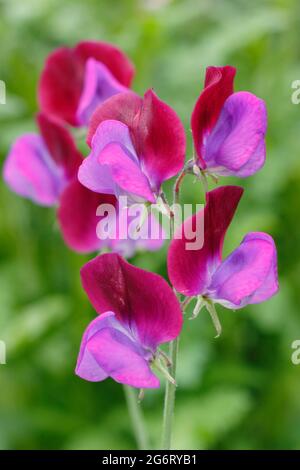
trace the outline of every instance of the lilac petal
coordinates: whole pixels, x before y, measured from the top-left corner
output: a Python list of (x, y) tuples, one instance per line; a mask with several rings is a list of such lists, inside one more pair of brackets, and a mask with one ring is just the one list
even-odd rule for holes
[(125, 327), (130, 329), (136, 335), (143, 346), (155, 350), (159, 344), (172, 340), (178, 336), (182, 327), (182, 314), (179, 303), (171, 288), (161, 276), (138, 268), (128, 263), (117, 254), (110, 253), (101, 255), (88, 262), (81, 270), (82, 284), (95, 310), (99, 313), (110, 310), (115, 312), (117, 318)]
[(41, 137), (34, 134), (25, 134), (16, 140), (11, 149), (4, 166), (3, 176), (5, 181), (13, 191), (22, 196), (30, 199), (38, 204), (46, 206), (54, 205), (57, 201), (66, 183), (63, 168), (56, 165), (49, 153)]
[(89, 58), (87, 62), (85, 68), (84, 84), (81, 96), (78, 104), (77, 117), (78, 123), (82, 125), (88, 125), (91, 116), (97, 106), (110, 97), (118, 93), (128, 91), (128, 89), (117, 80), (106, 66), (93, 58)]
[(115, 194), (115, 183), (112, 178), (111, 171), (108, 166), (100, 166), (99, 157), (104, 148), (109, 144), (114, 143), (118, 143), (124, 147), (128, 152), (133, 161), (138, 162), (138, 160), (130, 135), (128, 127), (124, 124), (118, 121), (112, 120), (106, 120), (99, 125), (92, 139), (92, 143), (91, 144), (92, 150), (88, 157), (84, 159), (82, 164), (79, 169), (78, 176), (79, 181), (90, 190), (97, 192), (109, 194)]
[(155, 198), (150, 186), (149, 181), (141, 170), (139, 165), (132, 159), (124, 147), (118, 144), (112, 143), (104, 148), (99, 157), (100, 166), (107, 166), (110, 170), (111, 175), (113, 180), (117, 186), (127, 193), (139, 196), (144, 199), (151, 202), (155, 202)]
[(210, 171), (218, 175), (247, 177), (259, 170), (263, 166), (265, 159), (265, 148), (264, 141), (267, 124), (267, 119), (266, 108), (264, 102), (251, 93), (245, 92), (239, 92), (231, 95), (227, 98), (223, 107), (219, 118), (205, 145), (204, 158), (206, 164)]
[(76, 374), (85, 379), (91, 381), (100, 381), (110, 376), (118, 382), (133, 386), (139, 388), (155, 388), (159, 387), (159, 380), (152, 372), (148, 363), (151, 353), (144, 350), (130, 335), (116, 318), (113, 312), (107, 312), (94, 320), (88, 327), (84, 335), (81, 346), (76, 369)]
[(207, 295), (217, 302), (222, 304), (226, 307), (236, 309), (252, 303), (258, 303), (268, 299), (278, 291), (276, 247), (272, 237), (267, 234), (258, 232), (253, 232), (245, 236), (240, 246), (229, 255), (221, 264), (214, 274)]

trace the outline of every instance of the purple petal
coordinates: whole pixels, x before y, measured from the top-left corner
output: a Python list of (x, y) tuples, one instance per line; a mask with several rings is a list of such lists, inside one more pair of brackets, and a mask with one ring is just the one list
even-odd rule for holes
[(78, 104), (77, 117), (78, 123), (82, 125), (88, 125), (91, 115), (97, 107), (100, 104), (108, 98), (118, 93), (128, 91), (127, 87), (124, 86), (117, 80), (106, 66), (93, 58), (89, 58), (87, 62), (85, 68), (84, 84), (81, 96)]
[(22, 196), (30, 199), (38, 204), (48, 206), (54, 205), (57, 201), (66, 183), (63, 168), (58, 166), (53, 160), (40, 136), (33, 134), (26, 134), (16, 140), (11, 149), (4, 166), (3, 175), (6, 182), (13, 191)]
[(161, 276), (143, 270), (128, 263), (118, 255), (110, 253), (98, 256), (86, 264), (81, 270), (82, 284), (93, 306), (99, 314), (109, 310), (114, 311), (118, 320), (127, 328), (131, 330), (133, 335), (137, 335), (141, 344), (154, 350), (158, 344), (169, 341), (177, 337), (182, 327), (182, 315), (179, 303), (171, 288)]
[(115, 183), (112, 178), (111, 171), (108, 166), (100, 166), (99, 157), (104, 148), (109, 144), (113, 143), (117, 143), (123, 146), (127, 150), (133, 161), (139, 162), (138, 161), (131, 139), (128, 127), (124, 124), (118, 121), (112, 120), (108, 120), (102, 122), (98, 127), (92, 139), (92, 150), (90, 154), (83, 162), (79, 169), (78, 178), (81, 183), (92, 191), (109, 194), (115, 194)]
[(150, 186), (149, 181), (142, 171), (139, 165), (133, 160), (124, 147), (118, 144), (112, 143), (104, 148), (99, 157), (99, 161), (102, 167), (109, 167), (111, 176), (116, 186), (116, 194), (119, 194), (118, 187), (130, 195), (132, 194), (140, 197), (147, 201), (155, 202), (155, 198)]
[(265, 159), (265, 146), (264, 141), (267, 124), (267, 119), (266, 108), (264, 102), (251, 93), (245, 92), (239, 92), (233, 94), (227, 98), (215, 127), (205, 143), (204, 159), (207, 167), (212, 172), (219, 175), (247, 177), (259, 170), (263, 166)]
[[(221, 262), (221, 256), (224, 237), (231, 221), (243, 192), (243, 189), (237, 186), (223, 186), (207, 193), (207, 202), (204, 210), (200, 211), (185, 221), (183, 225), (177, 231), (174, 238), (171, 243), (168, 254), (168, 272), (170, 280), (176, 290), (185, 295), (193, 296), (203, 294), (211, 281), (212, 274)], [(199, 235), (202, 226), (204, 221), (204, 244), (195, 249), (188, 249), (188, 244), (200, 244), (196, 239)], [(197, 234), (188, 239), (187, 234), (194, 233), (197, 227)]]
[(240, 246), (227, 257), (218, 268), (213, 276), (211, 284), (208, 290), (208, 295), (216, 301), (229, 308), (240, 308), (248, 304), (263, 302), (275, 294), (278, 290), (276, 247), (272, 237), (267, 234), (258, 232), (251, 232), (243, 240)]
[(118, 382), (133, 386), (139, 388), (155, 388), (159, 387), (159, 379), (152, 373), (147, 360), (152, 356), (141, 347), (115, 317), (114, 312), (106, 312), (91, 323), (84, 334), (76, 368), (76, 374), (85, 379), (91, 381), (100, 381), (105, 379), (110, 376)]

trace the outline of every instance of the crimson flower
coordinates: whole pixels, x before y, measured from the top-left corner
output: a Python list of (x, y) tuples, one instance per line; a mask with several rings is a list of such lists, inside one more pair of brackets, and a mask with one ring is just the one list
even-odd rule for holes
[(183, 168), (185, 153), (185, 135), (183, 125), (174, 111), (166, 104), (158, 98), (152, 90), (148, 90), (142, 98), (131, 92), (123, 93), (114, 96), (98, 107), (91, 120), (88, 137), (88, 143), (91, 148), (91, 153), (83, 162), (79, 170), (78, 176), (81, 183), (92, 191), (117, 195), (125, 195), (134, 201), (140, 202), (145, 201), (154, 202), (159, 194), (162, 183), (178, 173)]
[(64, 47), (58, 48), (48, 56), (39, 82), (38, 95), (40, 108), (44, 113), (55, 116), (74, 126), (87, 125), (91, 115), (98, 105), (114, 94), (124, 91), (130, 86), (134, 75), (134, 66), (123, 52), (113, 45), (102, 42), (85, 41), (77, 44), (74, 48)]
[[(181, 293), (188, 296), (199, 296), (232, 309), (238, 309), (250, 304), (263, 302), (275, 294), (278, 290), (276, 246), (271, 236), (262, 232), (251, 232), (246, 235), (238, 248), (222, 261), (222, 250), (224, 237), (231, 221), (243, 192), (243, 189), (237, 186), (223, 186), (207, 193), (207, 199), (205, 208), (192, 216), (178, 230), (177, 236), (171, 242), (168, 254), (168, 271), (170, 280), (174, 287)], [(187, 240), (185, 236), (189, 227), (196, 225), (196, 219), (204, 224), (204, 242), (203, 247), (195, 250), (186, 250), (187, 244), (192, 240)]]
[(97, 257), (85, 265), (81, 270), (82, 283), (91, 303), (99, 316), (89, 324), (83, 336), (76, 368), (76, 374), (88, 381), (101, 381), (109, 377), (118, 382), (140, 388), (154, 388), (159, 387), (160, 382), (151, 369), (151, 365), (158, 364), (160, 353), (158, 348), (160, 344), (171, 341), (177, 337), (181, 331), (183, 318), (179, 303), (171, 288), (162, 277), (133, 266), (116, 254), (105, 254)]

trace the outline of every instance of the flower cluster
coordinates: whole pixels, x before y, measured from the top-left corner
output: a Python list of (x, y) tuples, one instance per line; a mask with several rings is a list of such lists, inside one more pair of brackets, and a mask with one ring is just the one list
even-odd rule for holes
[[(81, 269), (82, 285), (98, 315), (87, 328), (82, 339), (76, 370), (77, 375), (89, 381), (101, 381), (111, 376), (117, 382), (140, 388), (156, 388), (161, 383), (153, 371), (159, 371), (174, 385), (174, 378), (169, 370), (170, 360), (160, 348), (161, 344), (175, 340), (181, 333), (184, 307), (195, 298), (193, 319), (204, 305), (211, 316), (219, 336), (221, 326), (215, 307), (216, 302), (232, 310), (267, 300), (278, 291), (276, 246), (271, 236), (261, 232), (249, 232), (232, 253), (222, 260), (222, 249), (224, 238), (243, 193), (240, 186), (222, 186), (206, 193), (205, 207), (186, 220), (176, 230), (168, 251), (167, 264), (170, 285), (160, 276), (135, 267), (123, 259), (119, 253), (133, 254), (139, 244), (124, 238), (129, 226), (118, 226), (115, 239), (105, 243), (97, 236), (98, 208), (101, 204), (111, 204), (117, 211), (128, 210), (134, 203), (143, 203), (147, 209), (150, 204), (161, 201), (173, 224), (174, 214), (164, 195), (163, 182), (178, 175), (174, 190), (177, 201), (181, 182), (190, 173), (205, 183), (208, 176), (216, 180), (220, 176), (248, 177), (262, 168), (265, 160), (266, 107), (263, 101), (249, 92), (233, 92), (235, 69), (231, 66), (207, 68), (204, 87), (192, 111), (191, 124), (194, 146), (194, 158), (185, 163), (186, 141), (184, 128), (177, 114), (150, 89), (141, 97), (129, 88), (134, 74), (134, 68), (130, 61), (119, 49), (106, 43), (83, 42), (72, 48), (60, 48), (49, 56), (41, 75), (38, 92), (40, 111), (36, 118), (39, 134), (24, 134), (13, 144), (4, 166), (4, 179), (13, 191), (43, 206), (58, 205), (57, 216), (64, 240), (71, 249), (80, 252), (91, 252), (107, 248), (113, 252), (99, 255)], [(73, 135), (76, 126), (86, 131), (89, 154), (84, 158), (77, 148)], [(204, 225), (204, 242), (195, 249), (188, 249), (187, 232)], [(160, 248), (162, 240), (150, 240), (144, 241), (142, 248), (150, 250)], [(119, 202), (124, 195), (128, 199), (127, 207), (121, 209)]]

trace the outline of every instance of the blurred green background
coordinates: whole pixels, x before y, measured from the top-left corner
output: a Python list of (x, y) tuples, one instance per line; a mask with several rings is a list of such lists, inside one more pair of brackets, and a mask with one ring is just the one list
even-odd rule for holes
[[(113, 42), (125, 50), (136, 64), (137, 72), (133, 88), (141, 94), (149, 86), (176, 109), (185, 124), (189, 140), (188, 158), (191, 154), (190, 113), (201, 88), (206, 65), (232, 64), (237, 67), (236, 90), (250, 90), (267, 101), (269, 119), (267, 164), (260, 173), (246, 180), (224, 179), (220, 182), (245, 185), (246, 192), (226, 238), (226, 252), (234, 248), (247, 231), (266, 231), (274, 235), (279, 251), (280, 294), (266, 303), (235, 312), (218, 307), (224, 333), (217, 341), (209, 316), (203, 311), (196, 321), (185, 323), (180, 350), (174, 447), (181, 449), (300, 449), (300, 367), (291, 363), (291, 342), (300, 338), (299, 296), (300, 292), (300, 107), (291, 103), (291, 82), (300, 78), (300, 3), (296, 0), (267, 1), (179, 0), (114, 0), (8, 0), (0, 2), (0, 77), (7, 85), (7, 105), (0, 105), (0, 152), (3, 161), (13, 139), (20, 134), (34, 129), (33, 115), (37, 111), (36, 92), (37, 81), (47, 54), (56, 47), (89, 38)], [(82, 381), (73, 372), (82, 333), (94, 314), (80, 286), (79, 269), (89, 258), (74, 254), (64, 246), (58, 230), (53, 210), (38, 207), (12, 193), (1, 182), (0, 265), (0, 339), (7, 343), (7, 364), (0, 367), (0, 449), (129, 449), (135, 446), (121, 386), (110, 380), (94, 384)], [(159, 437), (164, 390), (147, 392), (143, 404), (153, 445)], [(155, 254), (139, 254), (132, 260), (136, 265), (166, 275), (166, 248)], [(203, 202), (201, 188), (187, 177), (182, 195), (186, 202)]]

